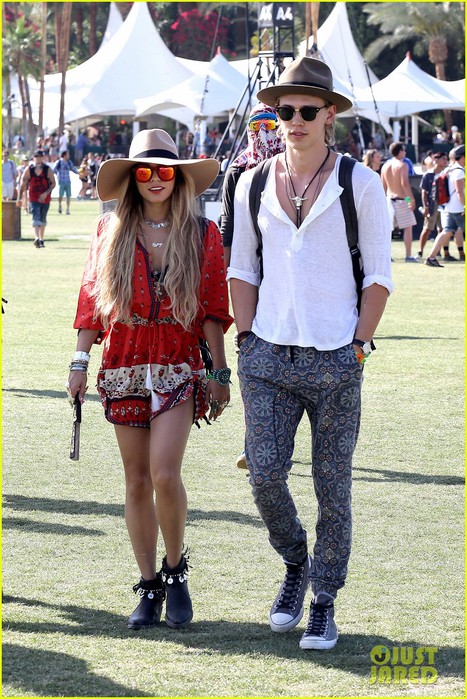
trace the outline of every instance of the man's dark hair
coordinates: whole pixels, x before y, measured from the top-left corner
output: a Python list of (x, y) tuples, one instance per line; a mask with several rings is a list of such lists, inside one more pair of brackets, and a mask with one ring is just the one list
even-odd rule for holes
[(395, 142), (390, 145), (389, 150), (389, 151), (392, 156), (397, 156), (402, 150), (406, 150), (405, 146), (403, 143), (399, 142)]

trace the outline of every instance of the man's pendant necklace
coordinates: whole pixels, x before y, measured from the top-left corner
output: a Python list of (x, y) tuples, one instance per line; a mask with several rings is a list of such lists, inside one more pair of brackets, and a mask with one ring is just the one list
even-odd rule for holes
[(305, 195), (308, 189), (313, 182), (320, 173), (324, 167), (328, 159), (331, 151), (328, 147), (326, 157), (308, 184), (305, 188), (301, 196), (297, 195), (290, 172), (287, 160), (287, 155), (285, 152), (285, 162), (287, 171), (288, 179), (290, 183), (294, 196), (288, 196), (295, 205), (297, 210), (297, 228), (300, 228), (302, 220), (301, 213), (301, 209), (303, 202), (308, 198)]

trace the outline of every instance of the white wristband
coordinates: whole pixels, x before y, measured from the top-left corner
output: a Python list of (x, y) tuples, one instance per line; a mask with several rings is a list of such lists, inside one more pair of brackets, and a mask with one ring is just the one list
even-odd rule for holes
[(76, 351), (73, 356), (73, 361), (82, 361), (89, 362), (90, 360), (90, 354), (87, 353), (83, 351)]

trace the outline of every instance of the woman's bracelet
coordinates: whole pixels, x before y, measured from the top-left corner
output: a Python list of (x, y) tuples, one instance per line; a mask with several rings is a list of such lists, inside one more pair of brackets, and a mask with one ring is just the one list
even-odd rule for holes
[(237, 336), (237, 346), (240, 347), (242, 343), (246, 338), (252, 334), (252, 330), (247, 330), (240, 332)]
[(72, 362), (73, 361), (82, 361), (86, 363), (89, 363), (90, 359), (90, 354), (86, 352), (82, 351), (76, 351), (73, 356)]
[(69, 370), (72, 371), (79, 371), (86, 372), (89, 370), (88, 369), (87, 365), (82, 365), (77, 364), (73, 365), (70, 365)]
[(225, 386), (229, 384), (230, 380), (231, 373), (231, 369), (225, 366), (224, 368), (212, 370), (212, 371), (207, 373), (207, 378), (210, 380), (214, 380), (218, 382), (220, 386)]

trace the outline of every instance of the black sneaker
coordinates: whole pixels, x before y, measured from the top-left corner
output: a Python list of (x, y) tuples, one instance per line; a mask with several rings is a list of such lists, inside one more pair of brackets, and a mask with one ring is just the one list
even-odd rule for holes
[(127, 624), (128, 628), (137, 630), (154, 626), (160, 622), (163, 602), (165, 598), (165, 589), (159, 572), (154, 579), (149, 581), (141, 579), (140, 582), (133, 586), (133, 591), (140, 596), (141, 600), (129, 619)]
[(39, 240), (39, 244), (38, 247), (43, 248), (45, 248), (45, 245), (44, 240)]
[(279, 633), (288, 631), (294, 628), (300, 621), (303, 615), (304, 607), (304, 599), (309, 583), (309, 574), (311, 566), (311, 558), (308, 553), (306, 558), (302, 564), (295, 564), (286, 563), (286, 572), (285, 577), (278, 594), (270, 610), (270, 626), (272, 630)]
[(40, 242), (40, 241), (37, 237), (34, 241), (34, 245), (36, 248), (40, 248), (41, 247)]
[(167, 598), (165, 620), (168, 626), (172, 628), (182, 628), (189, 624), (193, 617), (193, 611), (191, 599), (189, 594), (187, 581), (188, 575), (188, 556), (186, 551), (182, 556), (179, 565), (172, 569), (168, 567), (166, 557), (164, 557), (161, 571), (162, 579), (165, 585)]
[(436, 258), (432, 258), (428, 257), (424, 262), (425, 265), (432, 267), (437, 267), (441, 268), (445, 265), (441, 265)]
[(458, 258), (454, 257), (448, 253), (446, 254), (445, 254), (443, 259), (445, 263), (446, 262), (457, 262), (458, 260)]
[(337, 627), (334, 621), (334, 609), (333, 598), (326, 593), (319, 593), (317, 597), (311, 604), (308, 624), (299, 644), (301, 649), (329, 650), (336, 645), (338, 638), (338, 632)]

